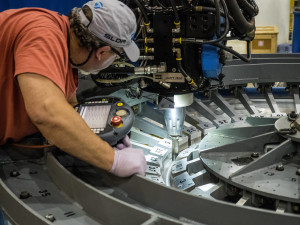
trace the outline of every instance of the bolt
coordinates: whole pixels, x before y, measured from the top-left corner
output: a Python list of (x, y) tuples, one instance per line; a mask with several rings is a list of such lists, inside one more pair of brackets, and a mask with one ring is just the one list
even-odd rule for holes
[(276, 166), (276, 170), (281, 171), (285, 170), (284, 169), (284, 166), (281, 164), (280, 164)]
[(48, 214), (44, 217), (47, 219), (52, 222), (53, 222), (57, 219), (53, 216), (55, 215), (49, 214)]
[(294, 112), (296, 111), (293, 111), (290, 113), (290, 117), (293, 118), (297, 118), (298, 115)]
[(19, 199), (26, 199), (30, 197), (31, 197), (30, 193), (29, 193), (26, 191), (22, 191), (19, 197), (21, 198)]
[(172, 68), (172, 72), (176, 72), (178, 70), (176, 68)]
[(259, 153), (257, 152), (253, 152), (251, 155), (252, 158), (258, 158), (259, 157)]
[(17, 177), (21, 174), (16, 170), (14, 170), (10, 172), (10, 176), (13, 177)]
[(300, 169), (297, 169), (296, 174), (296, 175), (300, 176)]

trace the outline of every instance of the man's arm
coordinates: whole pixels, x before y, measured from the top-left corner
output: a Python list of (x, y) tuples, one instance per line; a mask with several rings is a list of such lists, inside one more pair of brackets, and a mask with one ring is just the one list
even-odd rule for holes
[(68, 101), (70, 105), (74, 107), (75, 106), (78, 104), (77, 96), (76, 95), (76, 90), (74, 93)]
[(33, 123), (50, 142), (66, 152), (93, 165), (109, 171), (112, 167), (114, 159), (114, 151), (108, 143), (102, 140), (96, 135), (91, 130), (80, 116), (67, 101), (61, 89), (57, 86), (49, 79), (41, 75), (28, 73), (18, 75), (17, 77), (25, 103), (26, 110)]

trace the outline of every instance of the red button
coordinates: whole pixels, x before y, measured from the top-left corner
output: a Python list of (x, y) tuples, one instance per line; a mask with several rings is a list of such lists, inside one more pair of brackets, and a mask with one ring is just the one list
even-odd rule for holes
[(111, 121), (111, 125), (115, 127), (120, 126), (122, 124), (122, 120), (120, 116), (115, 116), (113, 117), (112, 117)]

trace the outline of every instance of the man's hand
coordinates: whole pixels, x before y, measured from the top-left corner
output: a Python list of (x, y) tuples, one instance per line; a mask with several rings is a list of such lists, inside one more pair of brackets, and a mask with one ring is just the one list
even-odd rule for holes
[(130, 147), (126, 147), (121, 150), (115, 150), (114, 160), (112, 168), (109, 172), (117, 176), (123, 177), (127, 177), (134, 174), (139, 174), (144, 176), (145, 175), (146, 167), (146, 162), (143, 150)]
[(127, 134), (125, 137), (126, 138), (121, 139), (123, 140), (115, 146), (114, 147), (115, 150), (121, 150), (125, 148), (132, 147), (132, 143), (131, 145), (130, 140)]

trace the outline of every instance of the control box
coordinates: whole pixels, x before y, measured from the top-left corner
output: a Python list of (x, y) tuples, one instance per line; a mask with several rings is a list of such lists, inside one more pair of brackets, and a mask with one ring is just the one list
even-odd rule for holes
[(128, 134), (133, 124), (134, 120), (134, 114), (130, 106), (123, 101), (119, 98), (110, 96), (96, 96), (85, 99), (82, 103), (78, 104), (75, 108), (80, 115), (95, 134), (108, 143), (113, 146), (114, 145)]

